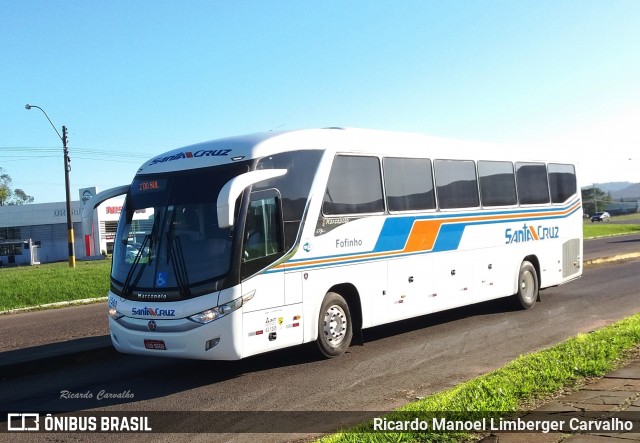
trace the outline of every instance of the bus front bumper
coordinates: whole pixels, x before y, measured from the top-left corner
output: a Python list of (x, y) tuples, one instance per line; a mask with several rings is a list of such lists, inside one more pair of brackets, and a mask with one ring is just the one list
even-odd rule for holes
[(199, 324), (186, 319), (172, 320), (164, 319), (160, 320), (139, 319), (128, 317), (117, 319), (109, 318), (109, 326), (111, 339), (114, 346), (119, 352), (135, 354), (191, 359), (214, 360), (237, 360), (242, 358), (242, 309), (206, 324)]

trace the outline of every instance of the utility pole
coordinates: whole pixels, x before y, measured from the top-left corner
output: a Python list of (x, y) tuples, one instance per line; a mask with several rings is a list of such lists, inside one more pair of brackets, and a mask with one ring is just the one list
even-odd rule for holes
[(67, 140), (67, 130), (66, 126), (62, 126), (62, 137), (64, 158), (65, 176), (66, 200), (67, 230), (68, 228), (68, 243), (69, 265), (70, 267), (75, 268), (75, 261), (74, 234), (71, 209), (70, 186), (69, 173), (71, 169), (70, 160), (68, 153)]
[(67, 130), (66, 126), (62, 126), (63, 135), (61, 135), (45, 111), (41, 107), (34, 105), (26, 104), (25, 109), (29, 110), (33, 108), (39, 109), (45, 116), (61, 140), (63, 144), (64, 163), (65, 173), (66, 201), (66, 214), (67, 218), (68, 240), (69, 267), (75, 268), (74, 236), (71, 207), (69, 175), (70, 169), (70, 159), (68, 154), (67, 139)]

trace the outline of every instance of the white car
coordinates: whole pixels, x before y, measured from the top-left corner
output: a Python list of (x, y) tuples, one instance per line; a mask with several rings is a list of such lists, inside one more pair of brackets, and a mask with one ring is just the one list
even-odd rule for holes
[(596, 212), (591, 218), (591, 222), (598, 222), (609, 221), (611, 215), (607, 212)]
[(139, 249), (132, 245), (128, 244), (127, 246), (126, 259), (130, 260), (134, 260), (139, 251)]

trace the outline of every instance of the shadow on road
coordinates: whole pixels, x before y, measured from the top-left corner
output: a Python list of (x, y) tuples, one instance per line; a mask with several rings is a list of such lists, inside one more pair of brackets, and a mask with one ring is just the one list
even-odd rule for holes
[(608, 243), (611, 243), (625, 244), (628, 243), (640, 243), (640, 237), (638, 238), (622, 240), (613, 240)]

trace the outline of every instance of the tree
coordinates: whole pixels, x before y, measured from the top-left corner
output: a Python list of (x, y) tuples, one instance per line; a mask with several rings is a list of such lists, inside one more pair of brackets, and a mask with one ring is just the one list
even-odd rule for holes
[(30, 196), (23, 189), (17, 189), (12, 192), (11, 186), (12, 180), (9, 174), (7, 173), (0, 167), (0, 206), (9, 205), (20, 205), (32, 203), (34, 201), (34, 197)]
[(0, 206), (7, 204), (12, 194), (10, 186), (12, 181), (10, 176), (4, 172), (2, 168), (0, 168)]
[(605, 192), (599, 188), (595, 187), (588, 187), (582, 189), (582, 193), (583, 207), (585, 213), (592, 214), (599, 211), (603, 211), (607, 203), (613, 202), (613, 200), (610, 194)]
[(14, 199), (12, 204), (20, 205), (32, 203), (34, 201), (34, 197), (27, 194), (24, 190), (18, 188), (13, 191), (14, 197)]

